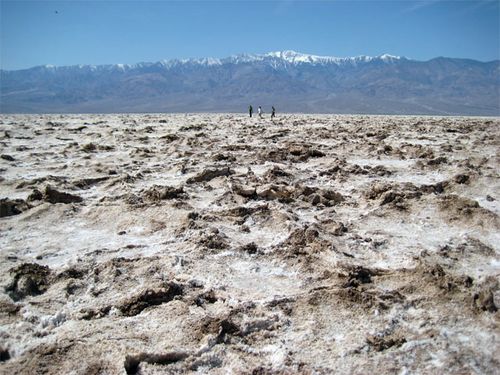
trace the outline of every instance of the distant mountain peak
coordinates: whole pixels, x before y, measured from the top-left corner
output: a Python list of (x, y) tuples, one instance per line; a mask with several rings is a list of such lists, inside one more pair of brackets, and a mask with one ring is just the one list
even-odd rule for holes
[(81, 64), (69, 66), (57, 66), (49, 64), (35, 67), (34, 68), (52, 72), (61, 69), (75, 69), (88, 71), (103, 70), (113, 70), (124, 71), (153, 66), (158, 66), (167, 69), (177, 66), (187, 65), (216, 66), (227, 64), (254, 63), (255, 62), (268, 63), (275, 67), (288, 64), (297, 65), (301, 64), (322, 65), (332, 64), (339, 65), (356, 65), (360, 63), (365, 63), (373, 61), (381, 61), (387, 63), (395, 62), (401, 60), (408, 60), (407, 58), (388, 54), (379, 55), (374, 57), (362, 55), (354, 57), (343, 57), (323, 56), (303, 53), (292, 50), (285, 50), (281, 51), (276, 51), (260, 54), (253, 54), (243, 53), (224, 58), (203, 57), (201, 58), (167, 59), (156, 62), (143, 62), (132, 64), (123, 64), (123, 63), (99, 65)]
[(284, 59), (293, 59), (298, 58), (311, 57), (315, 55), (306, 54), (294, 51), (295, 50), (285, 50), (283, 51), (277, 51), (271, 52), (264, 54), (267, 56), (276, 57)]
[(500, 61), (485, 63), (466, 59), (439, 58), (426, 61), (417, 61), (387, 54), (376, 56), (338, 57), (307, 54), (291, 50), (284, 50), (257, 54), (243, 54), (222, 58), (203, 58), (177, 59), (129, 64), (45, 66), (13, 71), (1, 71), (0, 88), (0, 112), (75, 112), (79, 111), (112, 112), (133, 111), (137, 112), (188, 111), (240, 111), (251, 103), (274, 104), (282, 111), (343, 113), (442, 114), (500, 115), (498, 87)]
[(389, 63), (403, 59), (407, 59), (404, 57), (391, 55), (389, 54), (385, 54), (373, 57), (364, 55), (352, 57), (345, 57), (323, 56), (303, 53), (292, 50), (284, 50), (282, 51), (274, 51), (263, 54), (247, 55), (249, 54), (238, 55), (232, 58), (244, 57), (244, 60), (249, 61), (262, 61), (270, 58), (273, 59), (277, 59), (292, 64), (356, 64), (362, 62), (368, 62), (378, 60)]
[(270, 52), (264, 55), (267, 56), (277, 58), (284, 60), (291, 63), (314, 63), (322, 61), (325, 62), (330, 62), (340, 60), (335, 57), (322, 56), (307, 54), (302, 53), (291, 50), (286, 50), (284, 51)]

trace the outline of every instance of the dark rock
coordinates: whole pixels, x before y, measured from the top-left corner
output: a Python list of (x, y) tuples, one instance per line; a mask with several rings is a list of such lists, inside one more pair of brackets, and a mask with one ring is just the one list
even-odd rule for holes
[(82, 150), (86, 152), (91, 152), (96, 150), (97, 148), (95, 144), (93, 143), (89, 143), (82, 146)]
[(333, 233), (336, 236), (341, 236), (348, 231), (347, 227), (341, 222), (338, 222), (334, 228)]
[(0, 158), (1, 158), (7, 161), (15, 161), (15, 160), (11, 155), (3, 154), (1, 156), (0, 154)]
[(20, 310), (22, 306), (11, 301), (7, 299), (3, 299), (0, 303), (0, 315), (6, 314), (9, 315), (16, 315)]
[(20, 300), (27, 296), (39, 295), (45, 292), (49, 285), (49, 281), (50, 271), (49, 267), (31, 263), (25, 263), (8, 271), (13, 278), (5, 289), (8, 295), (15, 301)]
[(230, 336), (239, 336), (241, 335), (241, 331), (240, 327), (231, 320), (229, 319), (223, 319), (219, 324), (218, 337), (217, 335), (216, 342), (219, 343), (225, 343), (229, 341)]
[(379, 176), (389, 176), (393, 173), (385, 167), (381, 165), (377, 165), (379, 166), (372, 167), (368, 167), (367, 170), (368, 171)]
[(310, 148), (310, 146), (306, 145), (293, 145), (288, 148), (287, 152), (291, 155), (297, 159), (301, 161), (305, 161), (310, 158), (315, 158), (324, 157), (325, 153), (316, 149)]
[(264, 176), (266, 179), (271, 180), (275, 178), (276, 177), (288, 177), (292, 175), (289, 173), (284, 171), (284, 170), (277, 166), (274, 166), (266, 172)]
[(161, 186), (155, 185), (143, 192), (143, 196), (146, 200), (153, 201), (167, 200), (179, 198), (184, 198), (187, 196), (182, 187), (177, 188), (169, 186)]
[(254, 187), (250, 187), (234, 184), (232, 186), (232, 190), (235, 194), (248, 198), (254, 197), (256, 194), (256, 188)]
[(30, 207), (24, 200), (20, 199), (11, 200), (7, 198), (3, 198), (5, 199), (0, 199), (0, 217), (5, 217), (10, 216), (17, 215), (30, 208)]
[(304, 228), (298, 228), (293, 231), (283, 243), (283, 245), (287, 247), (291, 247), (292, 249), (296, 249), (296, 252), (302, 253), (304, 248), (308, 245), (313, 243), (317, 240), (319, 236), (319, 232), (315, 228), (311, 227), (306, 227)]
[(454, 177), (454, 181), (458, 184), (465, 184), (469, 182), (470, 178), (468, 175), (464, 174), (458, 174)]
[(252, 243), (249, 243), (240, 247), (239, 250), (243, 252), (245, 252), (249, 254), (255, 254), (258, 252), (258, 248), (256, 244), (254, 242), (250, 242)]
[(229, 154), (229, 155), (221, 153), (217, 153), (219, 154), (214, 155), (212, 159), (215, 161), (228, 161), (232, 162), (236, 161), (236, 159), (233, 155)]
[(309, 243), (313, 242), (315, 239), (319, 237), (319, 233), (316, 229), (312, 227), (308, 227), (305, 231), (304, 233), (306, 242)]
[(59, 203), (69, 204), (70, 203), (78, 203), (84, 200), (79, 196), (64, 192), (61, 192), (53, 188), (49, 185), (47, 185), (44, 192), (44, 200), (52, 204)]
[(356, 266), (349, 270), (347, 278), (348, 280), (344, 285), (344, 287), (356, 287), (362, 284), (371, 283), (371, 277), (373, 273), (371, 270), (361, 266)]
[(449, 211), (461, 215), (469, 216), (476, 210), (480, 208), (480, 206), (478, 202), (474, 200), (464, 197), (455, 195), (448, 195), (443, 197), (439, 203), (440, 210)]
[(84, 277), (87, 273), (87, 270), (83, 269), (79, 269), (74, 267), (71, 267), (57, 274), (56, 278), (57, 280), (66, 279), (80, 279)]
[(74, 181), (73, 184), (76, 187), (82, 189), (86, 189), (99, 183), (107, 180), (111, 177), (109, 176), (106, 176), (102, 177), (86, 178)]
[(314, 158), (324, 157), (326, 154), (324, 152), (314, 149), (310, 149), (308, 153), (308, 156)]
[(314, 195), (310, 196), (309, 201), (313, 206), (315, 206), (321, 203), (321, 196), (318, 194), (312, 194)]
[(382, 195), (380, 205), (385, 205), (392, 202), (397, 198), (401, 196), (395, 192), (391, 190), (386, 192)]
[(215, 178), (223, 176), (228, 176), (234, 174), (234, 170), (233, 172), (229, 167), (225, 167), (223, 168), (218, 169), (212, 168), (208, 168), (197, 175), (188, 179), (186, 182), (189, 184), (200, 182), (207, 182)]
[(391, 186), (387, 184), (374, 184), (374, 185), (370, 187), (370, 189), (365, 192), (365, 196), (367, 199), (371, 199), (371, 200), (379, 198), (382, 194), (391, 189)]
[(301, 186), (303, 187), (297, 187), (297, 188), (294, 194), (295, 197), (304, 196), (308, 197), (312, 194), (317, 192), (319, 189), (315, 187), (305, 186)]
[(138, 314), (148, 307), (162, 304), (163, 303), (169, 302), (179, 295), (183, 295), (183, 289), (181, 285), (171, 282), (163, 288), (155, 289), (148, 289), (139, 294), (128, 299), (119, 305), (118, 308), (125, 316), (133, 316)]
[(367, 343), (376, 351), (383, 351), (388, 349), (392, 347), (398, 347), (405, 343), (406, 339), (397, 335), (383, 336), (373, 335), (367, 336)]
[(124, 201), (129, 205), (134, 206), (142, 206), (144, 203), (142, 197), (139, 197), (138, 195), (131, 193), (130, 194), (126, 194), (124, 197)]
[(0, 347), (0, 362), (4, 362), (10, 359), (11, 357), (9, 352), (8, 349), (4, 348), (5, 347)]
[(104, 151), (110, 151), (114, 150), (114, 147), (109, 145), (97, 145), (93, 143), (89, 143), (82, 146), (82, 149), (83, 151), (88, 153), (93, 152), (97, 150)]
[(188, 283), (190, 287), (195, 288), (202, 288), (204, 284), (203, 283), (202, 281), (196, 279), (192, 279), (191, 281), (190, 279)]
[(293, 146), (288, 149), (288, 151), (289, 153), (294, 156), (300, 156), (308, 151), (307, 150), (305, 147), (301, 146)]
[(226, 249), (230, 246), (229, 245), (224, 235), (219, 233), (210, 233), (202, 238), (199, 242), (199, 244), (204, 246), (209, 249), (216, 250), (221, 250)]
[(94, 319), (101, 318), (107, 315), (111, 309), (112, 306), (103, 306), (105, 307), (97, 308), (98, 309), (85, 308), (80, 310), (80, 314), (79, 319), (88, 320)]
[(446, 157), (438, 157), (433, 159), (432, 159), (427, 162), (427, 165), (437, 165), (445, 163), (449, 162), (448, 161)]
[(442, 181), (435, 184), (429, 185), (422, 185), (421, 190), (422, 192), (427, 193), (431, 193), (442, 194), (445, 190), (448, 185), (448, 181)]
[(321, 192), (322, 197), (327, 200), (336, 204), (343, 202), (345, 199), (341, 194), (332, 190), (325, 190)]
[(30, 195), (28, 196), (27, 200), (30, 201), (38, 201), (43, 199), (43, 193), (37, 189), (34, 189)]
[(473, 304), (476, 309), (480, 311), (485, 311), (493, 313), (497, 311), (498, 309), (495, 303), (494, 298), (494, 290), (498, 288), (498, 283), (494, 282), (494, 285), (484, 286), (478, 291), (473, 295)]
[(208, 303), (211, 304), (215, 303), (218, 299), (215, 294), (214, 290), (209, 290), (197, 296), (194, 301), (195, 304), (200, 307)]
[(189, 357), (189, 354), (185, 352), (169, 352), (171, 353), (159, 354), (146, 353), (142, 353), (135, 355), (127, 355), (125, 359), (124, 366), (125, 370), (128, 375), (138, 374), (140, 372), (139, 367), (140, 363), (144, 362), (152, 364), (165, 365), (181, 361)]
[(70, 279), (64, 288), (65, 291), (68, 296), (71, 295), (75, 294), (78, 290), (80, 290), (84, 288), (84, 285), (80, 282), (73, 280), (75, 279)]

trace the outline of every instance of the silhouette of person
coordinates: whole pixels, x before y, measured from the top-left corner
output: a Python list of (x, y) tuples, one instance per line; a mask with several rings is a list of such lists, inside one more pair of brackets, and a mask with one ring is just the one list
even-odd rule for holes
[(272, 108), (271, 118), (272, 120), (275, 116), (275, 108), (273, 105)]
[(252, 117), (253, 109), (253, 108), (250, 104), (249, 109), (249, 116)]

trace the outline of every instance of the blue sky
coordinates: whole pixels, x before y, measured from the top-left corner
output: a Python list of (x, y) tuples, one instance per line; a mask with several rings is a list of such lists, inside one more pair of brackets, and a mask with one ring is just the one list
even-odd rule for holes
[(500, 0), (356, 1), (138, 1), (42, 1), (0, 0), (1, 8), (0, 59), (2, 69), (18, 69), (47, 64), (60, 65), (120, 63), (131, 63), (176, 58), (203, 57), (223, 57), (240, 53), (260, 53), (289, 49), (312, 54), (336, 56), (379, 55), (385, 53), (423, 60), (439, 56), (470, 58), (485, 61), (500, 59)]

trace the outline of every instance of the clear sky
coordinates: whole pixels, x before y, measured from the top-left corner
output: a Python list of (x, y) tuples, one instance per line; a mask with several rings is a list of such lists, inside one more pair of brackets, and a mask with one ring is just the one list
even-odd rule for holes
[(343, 57), (362, 55), (379, 55), (387, 53), (424, 61), (439, 56), (469, 58), (485, 61), (500, 59), (500, 0), (354, 1), (209, 1), (44, 1), (0, 0), (1, 10), (0, 60), (2, 69), (18, 69), (47, 64), (60, 65), (120, 63), (131, 63), (176, 58), (203, 57), (223, 57), (240, 53), (262, 53), (288, 49), (306, 53)]

